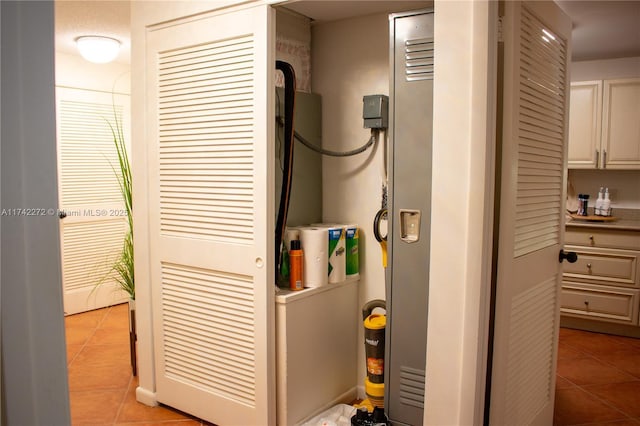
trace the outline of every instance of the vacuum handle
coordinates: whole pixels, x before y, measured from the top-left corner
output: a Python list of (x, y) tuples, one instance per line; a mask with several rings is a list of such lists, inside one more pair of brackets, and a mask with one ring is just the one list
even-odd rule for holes
[(362, 311), (363, 317), (363, 321), (372, 313), (373, 309), (377, 308), (381, 308), (386, 310), (386, 302), (383, 300), (377, 299), (368, 302), (364, 305)]

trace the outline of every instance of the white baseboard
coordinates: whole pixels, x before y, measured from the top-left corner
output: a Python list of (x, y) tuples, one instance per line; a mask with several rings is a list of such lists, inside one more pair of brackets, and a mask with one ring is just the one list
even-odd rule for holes
[(364, 385), (361, 385), (357, 386), (357, 398), (363, 400), (367, 398), (367, 396), (365, 390)]
[(159, 405), (156, 397), (156, 393), (148, 390), (139, 386), (136, 389), (136, 400), (141, 403), (153, 407)]

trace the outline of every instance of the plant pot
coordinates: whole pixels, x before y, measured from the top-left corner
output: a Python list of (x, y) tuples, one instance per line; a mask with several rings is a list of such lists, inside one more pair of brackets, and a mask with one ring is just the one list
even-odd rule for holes
[(130, 353), (130, 357), (133, 377), (137, 375), (137, 355), (136, 346), (137, 336), (136, 331), (135, 300), (130, 298), (128, 302), (129, 312), (129, 331)]

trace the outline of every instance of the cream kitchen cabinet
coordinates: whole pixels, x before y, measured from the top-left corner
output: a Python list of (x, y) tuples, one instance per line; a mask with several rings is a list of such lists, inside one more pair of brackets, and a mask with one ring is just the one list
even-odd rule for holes
[(571, 84), (569, 129), (568, 162), (568, 168), (597, 168), (599, 164), (601, 139), (602, 93), (602, 81), (591, 81), (575, 82)]
[(640, 169), (640, 78), (572, 82), (571, 93), (569, 131), (568, 167), (576, 169)]
[(640, 233), (632, 231), (610, 230), (599, 228), (568, 228), (565, 235), (565, 251), (574, 251), (579, 255), (576, 263), (564, 265), (561, 303), (561, 312), (564, 316), (637, 326), (639, 322), (640, 288), (640, 274), (638, 270), (638, 264), (640, 257)]

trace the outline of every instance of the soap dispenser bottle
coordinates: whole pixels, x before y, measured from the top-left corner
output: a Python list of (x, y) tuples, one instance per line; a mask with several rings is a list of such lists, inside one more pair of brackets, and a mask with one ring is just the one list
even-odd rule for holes
[(595, 215), (601, 216), (603, 215), (602, 211), (604, 199), (604, 188), (602, 187), (601, 186), (598, 195), (598, 197), (595, 203)]
[(604, 198), (602, 206), (602, 215), (605, 216), (611, 216), (610, 197), (608, 188), (605, 188)]

